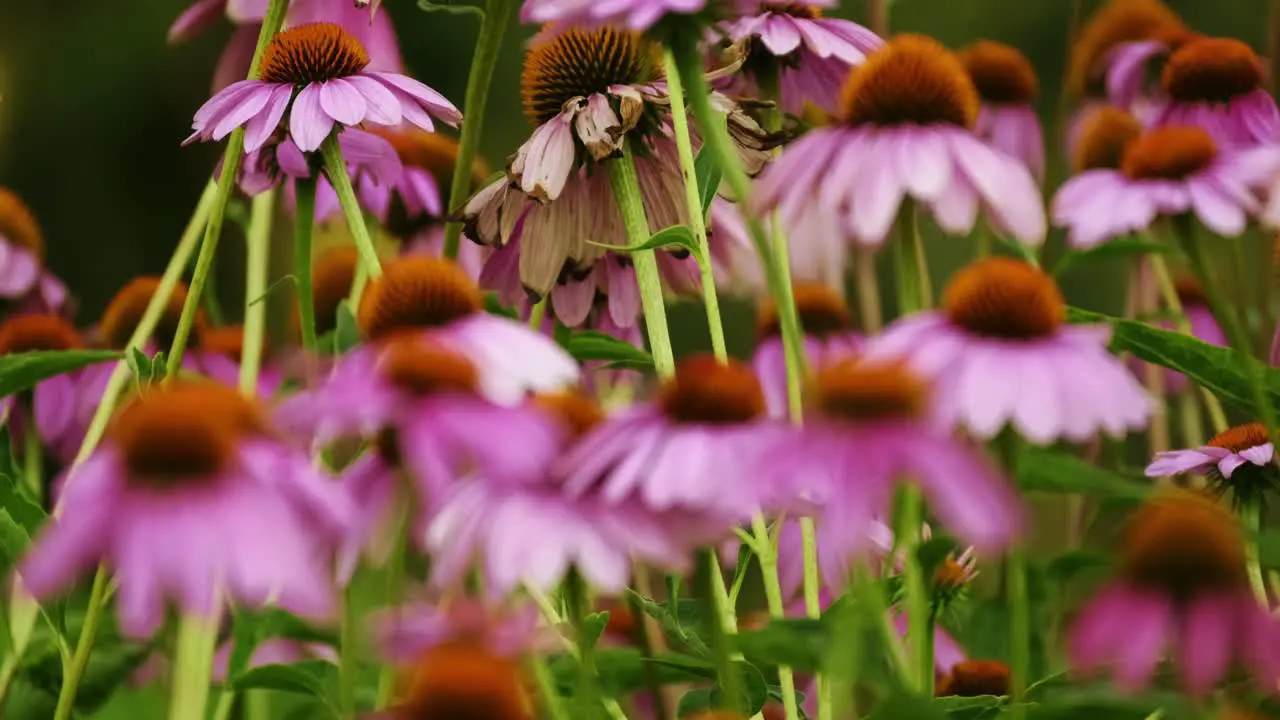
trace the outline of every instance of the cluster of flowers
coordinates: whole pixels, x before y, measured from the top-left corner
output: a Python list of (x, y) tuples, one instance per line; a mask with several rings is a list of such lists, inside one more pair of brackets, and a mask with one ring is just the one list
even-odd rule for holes
[[(873, 254), (924, 214), (946, 234), (993, 233), (1016, 245), (1040, 246), (1052, 221), (1078, 250), (1192, 218), (1225, 239), (1243, 234), (1251, 221), (1280, 225), (1280, 118), (1259, 59), (1243, 42), (1197, 35), (1155, 0), (1113, 0), (1090, 21), (1075, 49), (1073, 85), (1086, 96), (1068, 141), (1076, 172), (1044, 207), (1045, 141), (1033, 108), (1037, 76), (1017, 49), (984, 41), (956, 53), (921, 35), (883, 38), (851, 22), (822, 16), (826, 2), (667, 0), (525, 0), (522, 18), (545, 25), (527, 51), (520, 92), (532, 131), (495, 180), (471, 167), (474, 193), (462, 207), (447, 206), (460, 149), (435, 126), (459, 124), (462, 114), (438, 92), (404, 74), (389, 14), (330, 0), (297, 0), (246, 81), (266, 0), (200, 0), (172, 28), (178, 40), (226, 14), (240, 26), (218, 67), (214, 97), (195, 114), (191, 140), (221, 140), (243, 129), (245, 160), (234, 179), (246, 195), (316, 183), (315, 220), (344, 213), (327, 148), (337, 146), (362, 209), (403, 246), (360, 291), (361, 259), (348, 247), (322, 255), (313, 272), (317, 331), (338, 327), (341, 301), (357, 288), (358, 347), (329, 361), (287, 352), (258, 378), (256, 395), (237, 391), (245, 329), (197, 320), (184, 374), (127, 398), (89, 458), (75, 465), (112, 372), (100, 365), (56, 376), (5, 402), (13, 433), (31, 433), (68, 471), (53, 490), (58, 512), (17, 570), (23, 587), (40, 600), (68, 591), (99, 563), (113, 571), (121, 629), (136, 637), (156, 634), (170, 606), (203, 618), (272, 604), (320, 623), (335, 621), (338, 599), (363, 562), (379, 566), (404, 549), (430, 559), (429, 597), (473, 598), (397, 608), (382, 620), (388, 662), (421, 662), (390, 718), (463, 717), (528, 718), (519, 656), (559, 647), (526, 605), (573, 578), (610, 597), (623, 595), (641, 568), (687, 574), (697, 553), (760, 519), (812, 518), (824, 602), (842, 594), (863, 562), (905, 545), (886, 528), (904, 482), (921, 488), (937, 526), (981, 554), (1011, 549), (1024, 525), (1013, 461), (1000, 469), (983, 445), (1015, 437), (1034, 446), (1086, 442), (1146, 429), (1161, 401), (1150, 389), (1192, 396), (1188, 381), (1175, 373), (1146, 388), (1108, 347), (1110, 327), (1071, 323), (1055, 278), (1024, 258), (982, 257), (953, 275), (936, 306), (903, 315), (884, 328), (866, 306), (858, 333), (841, 290), (853, 253)], [(773, 216), (787, 237), (794, 283), (788, 298), (762, 301), (759, 344), (750, 363), (689, 355), (653, 387), (613, 369), (584, 371), (555, 338), (555, 328), (596, 328), (638, 345), (643, 301), (608, 163), (633, 162), (650, 233), (691, 223), (678, 127), (662, 57), (665, 25), (707, 15), (710, 98), (746, 174), (759, 177), (750, 196), (710, 202), (710, 256), (660, 249), (657, 263), (667, 291), (690, 294), (706, 280), (752, 295), (764, 285), (747, 218)], [(1171, 649), (1179, 653), (1186, 688), (1206, 693), (1239, 661), (1269, 688), (1280, 678), (1280, 630), (1249, 588), (1246, 540), (1232, 514), (1200, 494), (1167, 493), (1143, 504), (1127, 525), (1116, 579), (1080, 613), (1070, 648), (1079, 669), (1110, 669), (1126, 687), (1143, 687)], [(130, 346), (148, 308), (163, 308), (144, 350), (165, 350), (182, 331), (184, 287), (162, 298), (157, 277), (127, 285), (87, 334), (68, 321), (66, 290), (43, 268), (40, 229), (15, 195), (0, 191), (0, 293), (16, 307), (0, 328), (0, 353)], [(1198, 472), (1246, 501), (1276, 479), (1267, 427), (1245, 424), (1184, 452), (1159, 446), (1149, 476)], [(990, 667), (973, 663), (940, 631), (934, 657), (948, 693), (990, 692)], [(799, 601), (806, 567), (799, 523), (785, 519), (775, 531), (781, 599)], [(1184, 328), (1215, 345), (1228, 341), (1199, 286), (1169, 286)], [(804, 328), (803, 417), (791, 416), (795, 359), (782, 340), (789, 302)], [(459, 261), (444, 257), (446, 221), (461, 222), (469, 239)], [(949, 561), (949, 585), (965, 585), (974, 573), (972, 552)], [(265, 645), (255, 663), (314, 651)], [(517, 311), (517, 319), (486, 311), (485, 290)], [(793, 118), (782, 125), (750, 95), (763, 94)], [(1137, 272), (1138, 304), (1164, 265)]]

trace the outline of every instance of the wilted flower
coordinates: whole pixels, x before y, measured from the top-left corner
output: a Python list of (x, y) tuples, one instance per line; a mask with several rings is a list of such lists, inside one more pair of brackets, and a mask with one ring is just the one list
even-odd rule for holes
[(0, 187), (0, 298), (16, 304), (19, 311), (46, 312), (61, 312), (67, 301), (67, 290), (60, 280), (44, 267), (45, 247), (41, 230), (33, 214), (16, 194), (7, 188)]
[(1262, 503), (1266, 494), (1280, 484), (1280, 469), (1274, 465), (1274, 447), (1266, 428), (1262, 424), (1252, 423), (1231, 428), (1218, 434), (1202, 447), (1158, 453), (1146, 470), (1148, 477), (1163, 477), (1192, 472), (1209, 478), (1214, 489), (1221, 495), (1231, 491), (1233, 502), (1238, 505)]
[(1024, 54), (1012, 46), (992, 41), (981, 41), (965, 47), (958, 54), (977, 90), (981, 101), (981, 107), (974, 132), (993, 147), (1023, 162), (1036, 178), (1044, 179), (1044, 148), (1043, 133), (1034, 105), (1039, 82), (1034, 69)]
[[(814, 284), (796, 284), (793, 289), (795, 304), (804, 333), (804, 350), (806, 361), (810, 367), (818, 367), (844, 356), (848, 356), (861, 347), (862, 339), (853, 329), (851, 320), (843, 295), (827, 286)], [(787, 379), (785, 356), (776, 304), (768, 298), (761, 306), (758, 321), (758, 343), (752, 359), (752, 365), (764, 391), (769, 414), (774, 417), (785, 418), (788, 411)]]

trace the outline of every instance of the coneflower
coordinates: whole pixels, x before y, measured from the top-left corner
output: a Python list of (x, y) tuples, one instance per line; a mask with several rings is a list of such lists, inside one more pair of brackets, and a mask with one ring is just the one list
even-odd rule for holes
[[(74, 457), (83, 438), (90, 417), (100, 398), (82, 398), (79, 391), (84, 376), (98, 369), (91, 367), (53, 376), (37, 383), (28, 396), (11, 395), (0, 400), (0, 413), (15, 437), (23, 437), (34, 428), (42, 445), (52, 457), (65, 462)], [(84, 338), (66, 319), (58, 315), (20, 314), (9, 318), (0, 325), (0, 357), (15, 353), (38, 351), (62, 351), (82, 348), (85, 344)]]
[[(862, 339), (853, 329), (852, 320), (843, 295), (825, 285), (796, 283), (793, 292), (797, 311), (805, 333), (804, 346), (806, 361), (810, 367), (820, 367), (843, 356), (850, 356), (861, 347)], [(785, 418), (788, 412), (786, 366), (776, 305), (769, 299), (761, 304), (757, 326), (758, 343), (752, 358), (752, 364), (764, 391), (769, 412), (774, 417)]]
[(1280, 469), (1274, 465), (1274, 447), (1266, 428), (1260, 424), (1252, 423), (1230, 428), (1216, 435), (1201, 447), (1159, 453), (1145, 470), (1148, 477), (1165, 477), (1191, 472), (1207, 477), (1211, 486), (1220, 496), (1230, 493), (1233, 503), (1239, 507), (1260, 506), (1268, 494), (1280, 484)]
[(992, 41), (980, 41), (962, 49), (958, 54), (977, 90), (982, 102), (974, 132), (997, 149), (1022, 161), (1037, 178), (1044, 179), (1044, 147), (1043, 132), (1034, 105), (1038, 84), (1036, 73), (1026, 56), (1012, 46)]
[(45, 246), (42, 232), (33, 214), (16, 193), (0, 186), (0, 297), (16, 305), (16, 310), (40, 313), (62, 312), (67, 302), (67, 290), (61, 281), (44, 267)]

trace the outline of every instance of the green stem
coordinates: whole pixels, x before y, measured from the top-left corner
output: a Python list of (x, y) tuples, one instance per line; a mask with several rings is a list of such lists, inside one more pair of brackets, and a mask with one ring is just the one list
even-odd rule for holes
[(243, 337), (239, 381), (241, 392), (251, 398), (257, 398), (258, 384), (264, 350), (267, 303), (266, 299), (272, 223), (275, 195), (274, 190), (267, 190), (253, 199), (248, 232), (245, 303)]
[[(462, 124), (458, 155), (451, 184), (448, 211), (460, 208), (471, 192), (473, 166), (480, 142), (491, 83), (511, 16), (517, 4), (514, 0), (487, 0), (472, 60), (464, 102), (465, 119)], [(447, 224), (443, 252), (446, 258), (457, 259), (463, 225), (455, 220)]]
[(545, 295), (539, 302), (535, 304), (531, 311), (529, 321), (529, 325), (532, 330), (536, 331), (540, 330), (544, 321), (548, 302), (548, 299)]
[[(670, 377), (674, 372), (674, 359), (668, 327), (661, 282), (654, 250), (642, 250), (630, 254), (637, 278), (650, 346), (657, 372), (660, 377)], [(649, 238), (649, 229), (631, 147), (628, 143), (623, 143), (621, 157), (606, 161), (614, 195), (623, 219), (628, 238), (628, 245), (639, 245)]]
[(860, 323), (862, 332), (867, 336), (872, 336), (879, 332), (883, 323), (883, 312), (881, 304), (879, 284), (877, 273), (875, 251), (859, 247), (856, 251), (855, 266), (855, 283), (857, 287)]
[[(1167, 264), (1163, 255), (1159, 253), (1149, 255), (1150, 266), (1156, 279), (1160, 294), (1165, 304), (1173, 314), (1175, 325), (1180, 333), (1193, 337), (1193, 332), (1177, 291)], [(1200, 391), (1216, 434), (1222, 432), (1229, 428), (1227, 417), (1219, 399), (1209, 389), (1201, 387)], [(1201, 437), (1187, 446), (1192, 447), (1202, 442), (1205, 438)]]
[(577, 570), (571, 570), (565, 578), (563, 590), (568, 614), (574, 626), (579, 653), (579, 682), (576, 694), (579, 709), (577, 713), (580, 717), (587, 718), (593, 717), (600, 699), (596, 679), (596, 672), (594, 660), (594, 643), (585, 642), (585, 620), (590, 611), (589, 599), (586, 583)]
[[(753, 518), (752, 527), (757, 555), (760, 565), (763, 578), (767, 604), (771, 618), (780, 620), (785, 618), (785, 610), (777, 564), (777, 545), (770, 536), (769, 530), (763, 515), (757, 513)], [(800, 717), (795, 688), (794, 674), (790, 666), (779, 664), (778, 669), (780, 691), (787, 720), (798, 720)]]
[[(407, 538), (410, 530), (408, 526), (412, 497), (406, 478), (402, 478), (399, 492), (401, 497), (398, 506), (402, 509), (394, 522), (398, 530), (395, 534), (394, 544), (387, 562), (386, 591), (386, 605), (392, 607), (399, 604), (403, 595), (407, 556)], [(395, 689), (395, 668), (386, 663), (380, 673), (377, 694), (377, 707), (387, 707), (392, 700)]]
[(928, 585), (917, 552), (920, 542), (923, 513), (922, 497), (918, 487), (909, 483), (903, 486), (900, 494), (896, 527), (897, 551), (903, 556), (908, 625), (907, 640), (909, 659), (913, 666), (912, 674), (908, 679), (908, 685), (926, 696), (932, 696), (933, 671), (928, 627), (932, 614)]
[(383, 273), (373, 240), (370, 234), (349, 176), (338, 138), (338, 133), (334, 132), (327, 137), (321, 146), (327, 175), (335, 191), (351, 232), (360, 260), (360, 264), (365, 267), (370, 277), (377, 278)]
[[(821, 618), (822, 612), (820, 597), (821, 586), (819, 573), (816, 538), (816, 527), (813, 518), (802, 516), (799, 520), (802, 540), (803, 574), (803, 587), (806, 615), (809, 619), (816, 620)], [(818, 720), (832, 720), (834, 711), (832, 700), (828, 685), (828, 680), (823, 673), (816, 673), (815, 678), (815, 688), (818, 695)]]
[(713, 351), (717, 359), (724, 363), (728, 357), (722, 320), (708, 241), (702, 202), (696, 170), (683, 89), (675, 57), (667, 47), (664, 51), (665, 76), (668, 82), (675, 139), (684, 181), (685, 193), (690, 225), (697, 249), (696, 258), (700, 270), (702, 291)]
[(213, 653), (216, 645), (217, 621), (198, 615), (184, 615), (179, 621), (177, 636), (171, 700), (169, 710), (169, 720), (191, 720), (205, 717), (208, 696)]
[(340, 624), (338, 703), (341, 719), (350, 720), (355, 717), (356, 707), (356, 692), (358, 669), (358, 626), (359, 620), (353, 606), (351, 588), (343, 590)]
[(905, 200), (901, 208), (898, 221), (899, 238), (895, 245), (895, 269), (897, 277), (898, 309), (899, 316), (903, 316), (922, 310), (930, 305), (930, 294), (926, 263), (922, 250), (922, 243), (919, 232), (917, 213), (913, 202)]
[(25, 427), (23, 460), (24, 470), (24, 479), (37, 503), (43, 504), (44, 488), (44, 450), (37, 429), (33, 411)]
[(314, 225), (314, 214), (316, 191), (315, 179), (307, 178), (296, 181), (296, 208), (294, 254), (294, 273), (296, 278), (299, 308), (299, 314), (303, 346), (309, 354), (314, 354), (318, 348), (312, 279), (312, 240)]
[(1251, 539), (1246, 546), (1246, 566), (1249, 582), (1255, 596), (1264, 608), (1271, 609), (1270, 601), (1261, 569), (1258, 547), (1256, 538), (1261, 528), (1261, 504), (1255, 501), (1250, 501), (1241, 505), (1238, 510), (1243, 527)]
[(698, 596), (703, 606), (704, 615), (707, 619), (708, 644), (711, 649), (724, 709), (736, 712), (744, 712), (742, 682), (730, 644), (732, 637), (736, 632), (736, 621), (732, 607), (728, 606), (728, 595), (720, 569), (718, 558), (714, 549), (699, 550), (695, 575), (698, 580)]
[(109, 578), (106, 569), (100, 566), (95, 575), (86, 609), (86, 613), (79, 640), (70, 663), (64, 669), (63, 680), (54, 714), (52, 720), (69, 720), (74, 712), (78, 686), (88, 664), (97, 631), (105, 605), (105, 596)]
[[(1031, 647), (1031, 619), (1027, 580), (1026, 558), (1023, 549), (1015, 547), (1007, 553), (1007, 595), (1010, 617), (1010, 666), (1011, 676), (1010, 691), (1014, 720), (1025, 718), (1026, 708), (1022, 701), (1029, 683)], [(1002, 436), (997, 438), (1006, 474), (1017, 481), (1021, 446), (1020, 439), (1014, 430), (1006, 430)]]
[[(238, 128), (231, 133), (223, 158), (222, 168), (200, 251), (187, 296), (168, 357), (166, 377), (176, 377), (180, 368), (183, 355), (216, 254), (226, 210), (243, 160), (244, 128)], [(248, 78), (256, 80), (259, 76), (262, 57), (267, 47), (282, 25), (289, 0), (270, 0), (259, 35)]]
[(873, 620), (878, 634), (890, 657), (891, 663), (900, 677), (909, 679), (914, 673), (903, 642), (896, 629), (881, 587), (877, 582), (868, 568), (861, 567), (854, 570), (854, 591), (865, 611)]
[(544, 659), (538, 653), (532, 653), (529, 662), (530, 668), (537, 683), (544, 702), (544, 707), (550, 720), (572, 720), (571, 716), (566, 710), (554, 680)]

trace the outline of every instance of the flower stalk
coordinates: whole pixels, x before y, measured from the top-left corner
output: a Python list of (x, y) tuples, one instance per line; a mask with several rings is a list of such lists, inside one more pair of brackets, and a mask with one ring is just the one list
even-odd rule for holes
[(314, 217), (316, 193), (316, 181), (311, 178), (300, 178), (296, 184), (296, 208), (294, 250), (294, 269), (298, 298), (299, 314), (303, 346), (310, 356), (317, 351), (318, 343), (315, 314), (314, 293), (312, 285), (312, 268)]
[(241, 392), (251, 398), (257, 397), (259, 376), (262, 364), (265, 333), (267, 304), (266, 299), (272, 220), (275, 201), (274, 190), (268, 190), (253, 199), (247, 242), (248, 246), (243, 341), (239, 380)]
[(338, 139), (336, 132), (329, 135), (321, 146), (326, 172), (335, 191), (351, 232), (362, 265), (370, 278), (378, 278), (382, 272), (381, 265), (369, 230), (354, 191)]
[[(785, 617), (785, 610), (777, 564), (777, 543), (770, 537), (769, 529), (763, 516), (758, 513), (753, 519), (752, 528), (755, 548), (764, 580), (764, 587), (769, 614), (772, 618), (779, 619)], [(798, 720), (800, 715), (796, 696), (794, 674), (791, 667), (779, 664), (778, 669), (779, 682), (786, 720)]]
[[(1029, 683), (1031, 643), (1031, 628), (1030, 605), (1027, 582), (1026, 558), (1023, 549), (1015, 547), (1007, 553), (1007, 595), (1010, 617), (1010, 694), (1014, 720), (1022, 720), (1026, 714), (1025, 705), (1022, 701)], [(997, 440), (1007, 475), (1017, 481), (1021, 441), (1016, 432), (1008, 428)]]
[(169, 711), (169, 720), (188, 720), (205, 717), (213, 655), (216, 646), (217, 624), (215, 620), (195, 614), (188, 614), (180, 619), (177, 634), (173, 686)]
[(709, 620), (706, 624), (721, 697), (725, 709), (735, 712), (744, 712), (741, 676), (730, 647), (730, 637), (737, 632), (733, 609), (730, 605), (715, 549), (705, 549), (698, 552), (696, 559), (695, 576), (698, 581), (698, 595), (703, 606), (704, 614)]

